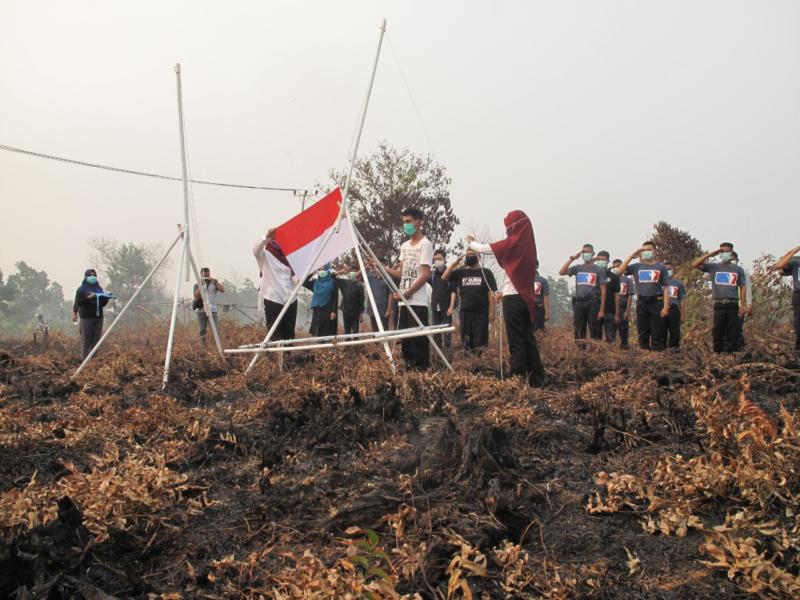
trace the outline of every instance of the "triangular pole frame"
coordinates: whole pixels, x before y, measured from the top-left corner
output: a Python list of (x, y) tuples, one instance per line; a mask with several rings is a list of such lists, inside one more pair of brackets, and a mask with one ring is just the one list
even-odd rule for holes
[[(336, 226), (330, 228), (281, 310), (252, 358), (245, 372), (249, 373), (256, 363), (260, 355), (266, 351), (266, 345), (271, 339), (285, 314), (296, 299), (299, 291), (333, 235), (340, 230), (342, 220), (346, 219), (349, 224), (359, 267), (377, 326), (381, 335), (385, 333), (382, 322), (369, 282), (358, 233), (352, 220), (349, 205), (349, 191), (361, 136), (374, 83), (383, 40), (386, 29), (386, 21), (384, 18), (381, 25), (377, 49), (354, 143), (348, 165), (348, 170), (341, 204)], [(397, 287), (362, 237), (361, 240), (378, 267), (383, 278), (394, 292), (398, 292)], [(442, 351), (434, 340), (433, 335), (423, 332), (419, 335), (427, 335), (445, 365), (452, 371), (452, 367)], [(383, 340), (384, 350), (394, 373), (396, 367), (388, 341)], [(420, 327), (425, 328), (414, 311), (410, 311)]]
[(189, 193), (182, 97), (181, 74), (180, 64), (176, 64), (174, 68), (176, 76), (178, 115), (181, 152), (184, 206), (184, 223), (179, 228), (179, 234), (164, 254), (137, 288), (134, 293), (94, 347), (71, 377), (75, 379), (95, 355), (131, 306), (136, 306), (135, 301), (147, 284), (166, 260), (179, 241), (182, 241), (175, 288), (173, 299), (162, 383), (162, 390), (168, 384), (180, 296), (180, 286), (184, 268), (186, 271), (186, 281), (189, 281), (190, 268), (193, 272), (203, 300), (204, 307), (219, 355), (225, 358), (218, 329), (212, 315), (208, 296), (190, 246), (189, 215)]

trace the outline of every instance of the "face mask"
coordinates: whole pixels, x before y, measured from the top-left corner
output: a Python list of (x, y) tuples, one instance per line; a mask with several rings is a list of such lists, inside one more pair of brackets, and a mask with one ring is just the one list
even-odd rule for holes
[(356, 274), (358, 274), (354, 271), (352, 271), (348, 273), (348, 275), (349, 279), (354, 280), (356, 279)]
[(403, 226), (403, 230), (405, 235), (410, 236), (414, 235), (417, 231), (416, 227), (414, 223), (404, 223)]
[(93, 285), (97, 284), (98, 279), (97, 278), (96, 276), (91, 276), (91, 275), (86, 277), (86, 280), (88, 284)]
[(738, 265), (739, 260), (734, 258), (729, 262), (734, 265)]
[(443, 260), (435, 260), (434, 263), (434, 267), (438, 269), (442, 269), (445, 265)]
[(473, 255), (465, 257), (465, 264), (468, 266), (472, 266), (477, 265), (478, 261), (478, 257)]
[(326, 278), (329, 276), (330, 272), (327, 270), (321, 270), (319, 273), (319, 278)]
[(668, 270), (668, 276), (671, 278), (673, 275), (673, 270), (669, 269)]
[(612, 267), (611, 270), (612, 273), (615, 274), (619, 274), (619, 268), (617, 267)]
[(587, 252), (583, 252), (581, 255), (582, 260), (586, 263), (590, 262), (593, 256), (593, 253)]
[(731, 252), (723, 252), (720, 254), (720, 258), (722, 262), (730, 262), (732, 256)]
[(642, 259), (647, 261), (652, 260), (654, 256), (654, 252), (652, 251), (644, 251), (640, 254)]
[(608, 263), (608, 261), (606, 260), (596, 260), (595, 263), (598, 267), (605, 269), (607, 267)]

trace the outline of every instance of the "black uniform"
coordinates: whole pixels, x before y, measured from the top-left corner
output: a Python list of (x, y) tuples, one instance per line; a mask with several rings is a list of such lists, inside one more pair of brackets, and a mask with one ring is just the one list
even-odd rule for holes
[(658, 263), (647, 264), (643, 263), (638, 263), (627, 266), (626, 274), (631, 275), (636, 283), (637, 293), (637, 325), (640, 347), (647, 350), (662, 351), (665, 346), (665, 327), (661, 312), (663, 305), (664, 284), (669, 280), (668, 270), (665, 265)]
[(460, 292), (460, 309), (459, 313), (460, 331), (463, 345), (466, 350), (470, 350), (488, 346), (489, 316), (490, 304), (488, 294), (497, 290), (496, 281), (492, 272), (488, 269), (480, 267), (465, 267), (454, 270), (451, 274), (450, 279), (454, 290)]

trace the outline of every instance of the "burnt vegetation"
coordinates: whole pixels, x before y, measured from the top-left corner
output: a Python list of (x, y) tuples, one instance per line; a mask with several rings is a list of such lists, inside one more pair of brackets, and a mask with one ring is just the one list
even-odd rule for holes
[[(247, 379), (236, 359), (227, 365), (186, 338), (177, 346), (171, 385), (162, 393), (160, 334), (155, 330), (118, 337), (75, 384), (69, 378), (77, 364), (72, 341), (56, 336), (47, 348), (7, 342), (0, 350), (0, 597), (26, 598), (504, 598), (698, 598), (753, 595), (769, 599), (800, 596), (800, 474), (800, 364), (776, 336), (749, 332), (748, 351), (733, 357), (712, 355), (703, 337), (690, 334), (684, 351), (656, 355), (612, 349), (601, 343), (581, 353), (566, 330), (550, 330), (541, 343), (550, 383), (541, 390), (498, 378), (496, 344), (481, 358), (456, 357), (456, 373), (391, 373), (378, 351), (331, 352), (293, 358), (282, 373), (272, 358), (263, 360)], [(259, 338), (257, 328), (226, 329), (227, 345)]]

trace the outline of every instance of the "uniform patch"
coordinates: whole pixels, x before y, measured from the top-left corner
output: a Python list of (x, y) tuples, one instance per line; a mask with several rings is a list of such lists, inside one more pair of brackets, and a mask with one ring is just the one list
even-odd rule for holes
[(620, 295), (626, 296), (627, 295), (628, 287), (628, 283), (626, 282), (621, 282), (620, 285)]
[(657, 270), (638, 270), (638, 283), (659, 283), (660, 279), (661, 271)]
[(735, 272), (727, 272), (717, 271), (715, 273), (714, 284), (721, 286), (738, 286), (738, 279), (739, 275)]
[(679, 288), (676, 286), (668, 286), (668, 293), (670, 298), (674, 298), (677, 299), (678, 297)]
[(576, 274), (576, 285), (582, 285), (593, 286), (593, 287), (597, 285), (597, 274), (590, 272), (580, 272)]
[(535, 295), (539, 296), (542, 292), (542, 286), (541, 282), (535, 282), (534, 285), (534, 291)]

